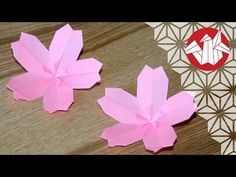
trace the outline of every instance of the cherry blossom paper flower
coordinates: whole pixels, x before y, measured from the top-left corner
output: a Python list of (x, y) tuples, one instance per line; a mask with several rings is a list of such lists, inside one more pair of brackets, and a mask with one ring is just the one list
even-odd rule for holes
[(150, 68), (150, 67), (146, 65), (138, 77), (137, 88), (137, 97), (130, 94), (119, 88), (106, 88), (105, 92), (105, 96), (99, 99), (98, 103), (106, 114), (120, 122), (116, 125), (106, 129), (102, 132), (101, 138), (108, 140), (108, 144), (110, 147), (117, 146), (126, 146), (141, 140), (143, 140), (146, 149), (152, 151), (156, 152), (165, 147), (169, 147), (173, 145), (177, 137), (175, 132), (172, 126), (189, 119), (196, 110), (196, 105), (194, 102), (194, 95), (183, 91), (167, 99), (168, 87), (168, 79), (162, 67), (155, 69)]
[(8, 82), (7, 87), (13, 91), (13, 95), (15, 99), (20, 99), (30, 101), (42, 97), (45, 110), (51, 113), (60, 110), (68, 110), (74, 99), (73, 96), (73, 89), (89, 89), (96, 83), (100, 81), (99, 71), (103, 64), (93, 58), (78, 60), (77, 59), (83, 46), (82, 30), (74, 30), (67, 24), (56, 32), (48, 50), (35, 36), (25, 33), (21, 33), (19, 41), (13, 42), (11, 46), (14, 55), (16, 59), (28, 72), (17, 76), (13, 78)]

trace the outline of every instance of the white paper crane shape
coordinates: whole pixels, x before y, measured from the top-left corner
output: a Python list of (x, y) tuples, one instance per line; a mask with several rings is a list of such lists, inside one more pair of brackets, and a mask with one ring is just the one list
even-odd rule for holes
[(201, 40), (200, 42), (203, 42), (203, 51), (197, 43), (198, 42), (194, 41), (187, 46), (186, 49), (186, 53), (188, 54), (192, 53), (201, 65), (208, 63), (215, 65), (223, 56), (223, 52), (228, 54), (230, 51), (230, 50), (221, 40), (221, 32), (219, 31), (212, 40), (211, 37), (206, 34)]

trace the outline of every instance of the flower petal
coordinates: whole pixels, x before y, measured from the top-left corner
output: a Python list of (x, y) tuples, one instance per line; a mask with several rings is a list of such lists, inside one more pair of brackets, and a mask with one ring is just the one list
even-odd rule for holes
[(73, 88), (70, 87), (66, 84), (65, 83), (58, 80), (54, 80), (46, 92), (44, 96), (44, 109), (48, 111), (50, 113), (54, 112), (58, 110), (62, 110), (64, 111), (68, 110), (70, 106), (73, 102)]
[(168, 87), (168, 79), (162, 67), (156, 68), (158, 69), (153, 69), (146, 65), (140, 74), (139, 73), (137, 84), (137, 97), (141, 105), (147, 109), (150, 110), (151, 114), (150, 117), (154, 116), (156, 112), (158, 112), (163, 104), (166, 100), (167, 99)]
[(18, 61), (29, 71), (35, 72), (31, 67), (35, 68), (40, 71), (41, 71), (39, 64), (45, 68), (43, 69), (49, 70), (47, 71), (53, 72), (53, 66), (51, 62), (50, 61), (49, 53), (46, 47), (40, 42), (38, 38), (32, 35), (24, 33), (21, 33), (20, 40), (14, 43), (12, 43), (12, 46), (14, 54)]
[(93, 58), (89, 58), (87, 59), (79, 60), (75, 62), (74, 62), (66, 68), (66, 73), (68, 73), (68, 75), (86, 74), (94, 73), (98, 73), (100, 70), (102, 66), (102, 63), (97, 60)]
[(15, 99), (21, 99), (29, 101), (36, 99), (43, 96), (43, 95), (46, 91), (49, 85), (49, 84), (47, 81), (48, 77), (42, 75), (38, 75), (31, 73), (28, 72), (17, 76), (13, 78), (8, 82), (7, 87), (15, 93), (13, 95)]
[(139, 123), (141, 124), (145, 122), (146, 121), (142, 119), (137, 116), (136, 113), (133, 112), (124, 107), (119, 104), (118, 104), (112, 100), (104, 96), (98, 100), (98, 103), (101, 107), (104, 112), (111, 117), (118, 121), (122, 123)]
[(163, 124), (158, 124), (157, 127), (150, 127), (150, 128), (145, 135), (143, 139), (144, 145), (145, 143), (145, 148), (148, 150), (155, 152), (159, 151), (161, 148), (173, 146), (174, 143), (177, 137), (177, 136), (172, 126), (167, 125)]
[(73, 30), (69, 24), (66, 24), (66, 25), (62, 27), (58, 30), (56, 31), (49, 47), (50, 57), (54, 64), (60, 62), (62, 56), (69, 40), (73, 32)]
[(50, 45), (49, 49), (50, 53), (50, 57), (52, 60), (54, 64), (59, 64), (58, 72), (59, 71), (63, 71), (69, 65), (74, 61), (76, 61), (80, 53), (83, 46), (82, 30), (74, 30), (69, 26), (71, 25), (67, 24), (57, 31), (56, 32)]
[(95, 59), (91, 58), (92, 59), (79, 60), (75, 62), (67, 68), (65, 74), (66, 72), (67, 76), (62, 76), (62, 78), (67, 84), (73, 88), (80, 89), (88, 89), (101, 80), (99, 73), (100, 68), (101, 70), (102, 65), (103, 64)]
[(162, 112), (165, 116), (161, 118), (160, 119), (161, 122), (166, 123), (170, 125), (174, 125), (189, 119), (196, 110), (196, 105), (194, 102), (194, 95), (192, 95), (184, 91), (183, 91), (169, 98), (163, 106), (161, 110), (161, 114)]
[(123, 124), (121, 123), (109, 128), (108, 128), (104, 130), (101, 136), (101, 138), (108, 140), (108, 143), (110, 147), (115, 146), (126, 146), (141, 140), (143, 137), (146, 131), (146, 127), (141, 127), (137, 125), (133, 124)]
[(13, 95), (14, 99), (18, 100), (22, 99), (20, 100), (26, 100), (26, 97), (23, 96), (19, 93), (15, 91), (13, 91)]
[(45, 72), (43, 67), (31, 53), (18, 41), (17, 42), (13, 42), (11, 45), (12, 51), (13, 49), (13, 54), (16, 60), (24, 67), (26, 71), (28, 71), (32, 73), (37, 73), (35, 74), (43, 73)]
[(131, 122), (140, 123), (145, 121), (144, 117), (148, 116), (146, 111), (140, 107), (139, 103), (136, 98), (132, 95), (119, 88), (106, 88), (105, 91), (105, 96), (102, 98), (98, 100), (99, 105), (100, 105), (105, 113), (117, 120), (121, 122)]
[(75, 89), (88, 89), (90, 88), (97, 83), (100, 82), (101, 79), (99, 73), (89, 73), (91, 74), (87, 74), (81, 75), (82, 74), (69, 76), (62, 77), (63, 81), (71, 87)]

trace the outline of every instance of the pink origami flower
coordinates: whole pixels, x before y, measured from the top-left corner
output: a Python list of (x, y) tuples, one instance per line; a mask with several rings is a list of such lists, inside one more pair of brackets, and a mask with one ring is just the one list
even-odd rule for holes
[(15, 99), (20, 99), (30, 101), (38, 98), (43, 97), (44, 109), (51, 113), (60, 110), (68, 110), (74, 99), (73, 96), (73, 89), (87, 89), (92, 87), (96, 83), (100, 81), (99, 71), (103, 64), (93, 58), (76, 61), (83, 46), (82, 30), (74, 30), (67, 24), (56, 32), (48, 50), (35, 36), (25, 33), (21, 33), (20, 41), (13, 42), (11, 46), (13, 50), (13, 53), (16, 59), (28, 72), (17, 76), (13, 78), (8, 82), (7, 87), (13, 91), (13, 95)]
[(130, 94), (119, 88), (106, 88), (105, 92), (105, 96), (99, 99), (98, 103), (106, 114), (120, 122), (120, 123), (103, 131), (101, 138), (108, 140), (108, 144), (110, 147), (117, 146), (126, 146), (141, 140), (143, 141), (147, 150), (156, 152), (165, 147), (169, 147), (173, 145), (177, 137), (175, 132), (172, 126), (188, 119), (189, 119), (196, 109), (196, 105), (194, 102), (194, 97), (193, 95), (183, 91), (167, 99), (168, 87), (168, 79), (162, 67), (155, 69), (150, 68), (149, 66), (145, 66), (138, 78), (137, 87), (137, 97)]

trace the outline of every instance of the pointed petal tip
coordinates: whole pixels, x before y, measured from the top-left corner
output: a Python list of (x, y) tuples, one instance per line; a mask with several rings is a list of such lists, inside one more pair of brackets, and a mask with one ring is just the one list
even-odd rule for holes
[(64, 27), (69, 28), (71, 28), (72, 30), (72, 28), (68, 22), (67, 24), (65, 24), (62, 28)]
[(193, 99), (196, 95), (194, 92), (190, 91), (184, 91), (185, 93), (193, 97)]
[(100, 83), (101, 81), (101, 77), (98, 73), (98, 78), (97, 83)]
[(162, 147), (145, 147), (146, 150), (152, 152), (152, 153), (156, 153), (162, 149)]
[(56, 31), (56, 33), (59, 31), (67, 30), (71, 32), (73, 31), (72, 27), (68, 24), (65, 25), (61, 27), (61, 28)]
[(51, 110), (47, 111), (46, 109), (47, 112), (51, 114), (57, 112), (59, 110), (53, 110), (49, 111)]
[(12, 89), (13, 93), (13, 99), (15, 100), (19, 100), (20, 99), (17, 93), (13, 90)]
[(21, 40), (22, 40), (26, 39), (30, 37), (34, 38), (38, 38), (33, 35), (23, 32), (21, 32), (20, 39)]
[(59, 109), (59, 111), (69, 111), (69, 110), (71, 106), (74, 102), (74, 97), (73, 99), (69, 104), (64, 107)]
[(13, 81), (11, 80), (13, 79), (10, 79), (7, 84), (6, 86), (7, 88), (8, 89), (13, 92), (13, 99), (16, 100), (21, 100), (19, 99), (23, 100), (28, 101), (32, 101), (30, 99), (24, 98), (24, 100), (22, 96), (22, 98), (19, 97), (19, 95), (14, 89), (11, 85)]
[(185, 91), (185, 93), (191, 96), (193, 100), (194, 112), (198, 111), (197, 110), (197, 106), (195, 98), (196, 94), (193, 92), (189, 91)]
[(13, 99), (16, 101), (20, 100), (20, 98), (18, 98), (14, 93), (13, 95)]
[(12, 79), (11, 79), (7, 82), (6, 87), (11, 90), (12, 90), (11, 85)]
[(156, 76), (157, 78), (157, 76), (161, 76), (161, 79), (168, 84), (169, 80), (165, 71), (163, 67), (161, 66), (157, 68), (156, 68), (154, 72)]
[(22, 35), (19, 36), (23, 36), (28, 34), (24, 32), (23, 32), (19, 33)]
[(197, 112), (197, 104), (194, 104), (194, 109), (195, 111), (193, 112)]
[(156, 73), (164, 75), (167, 77), (164, 69), (161, 65), (159, 68), (158, 66), (155, 70)]
[(52, 113), (53, 113), (57, 111), (59, 110), (54, 107), (50, 107), (50, 108), (45, 106), (44, 104), (43, 108), (44, 106), (44, 110), (51, 114)]
[(37, 37), (31, 34), (26, 33), (22, 32), (21, 33), (19, 41), (29, 40), (34, 39), (39, 40)]
[(153, 70), (153, 68), (146, 64), (145, 63), (144, 67), (141, 72), (147, 70)]
[(66, 112), (70, 110), (69, 109), (71, 106), (73, 102), (71, 104), (66, 106), (67, 107), (61, 108), (55, 108), (57, 107), (48, 108), (44, 106), (44, 110), (46, 110), (49, 114), (50, 112), (50, 114), (58, 111), (62, 111)]
[(100, 106), (103, 102), (104, 98), (104, 97), (102, 97), (98, 99), (97, 102)]
[(80, 40), (81, 38), (82, 44), (83, 42), (83, 34), (82, 30), (73, 30), (73, 31)]
[[(114, 147), (117, 146), (113, 144), (113, 142), (108, 140), (108, 146), (110, 147)], [(121, 144), (120, 146), (122, 146)]]
[(44, 108), (47, 112), (51, 114), (52, 113), (59, 111), (64, 111), (65, 112), (69, 111), (70, 106), (66, 109), (67, 108), (63, 109), (59, 109), (57, 108), (53, 109), (55, 108), (52, 109), (48, 108), (50, 109)]
[(17, 48), (19, 41), (14, 41), (16, 42), (12, 42), (11, 45), (11, 49), (13, 50)]
[(147, 65), (144, 65), (143, 69), (142, 69), (137, 78), (137, 79), (139, 83), (139, 80), (145, 79), (142, 77), (146, 77), (146, 75), (150, 75), (153, 70), (154, 69), (149, 66), (149, 65), (145, 64)]
[(160, 66), (155, 69), (156, 70), (163, 70), (164, 72), (164, 70), (163, 66)]
[(106, 140), (106, 129), (105, 129), (100, 136), (100, 138)]
[(111, 88), (105, 88), (105, 95), (108, 93)]
[(97, 62), (99, 70), (100, 71), (103, 65), (103, 63), (98, 60), (94, 58), (92, 59), (96, 62)]
[(92, 58), (88, 60), (95, 62), (93, 63), (97, 63), (95, 64), (97, 69), (98, 69), (98, 73), (100, 71), (103, 65), (104, 64), (95, 58)]
[(13, 98), (16, 100), (22, 100), (27, 101), (31, 101), (33, 100), (26, 97), (19, 97), (17, 93), (13, 91)]
[(148, 65), (145, 65), (143, 69), (140, 74), (140, 76), (142, 72), (149, 71), (154, 71), (158, 73), (162, 73), (166, 75), (165, 71), (163, 67), (164, 66), (160, 66), (154, 69)]
[(20, 59), (18, 57), (18, 53), (20, 52), (19, 47), (20, 49), (20, 42), (18, 41), (14, 41), (16, 42), (12, 42), (11, 45), (11, 49), (15, 60), (16, 60)]
[(166, 148), (168, 148), (173, 147), (177, 137), (176, 136), (175, 140), (172, 145), (167, 146), (163, 147), (162, 146), (156, 147), (145, 147), (146, 150), (151, 152), (154, 153), (158, 153), (161, 149)]
[(17, 101), (20, 100), (19, 98), (13, 95), (13, 99)]

